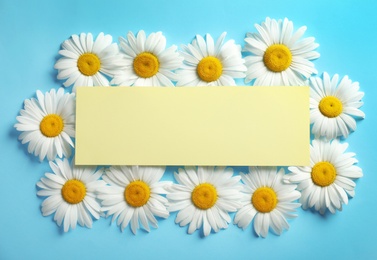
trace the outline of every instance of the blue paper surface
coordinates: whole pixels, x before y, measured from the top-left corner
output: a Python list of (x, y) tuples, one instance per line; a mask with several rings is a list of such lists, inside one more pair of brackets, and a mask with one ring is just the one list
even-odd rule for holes
[[(79, 1), (75, 0), (53, 1), (1, 0), (0, 5), (0, 70), (1, 74), (0, 117), (1, 212), (0, 217), (0, 259), (101, 259), (204, 259), (315, 259), (319, 257), (323, 259), (377, 259), (375, 246), (377, 227), (374, 222), (377, 209), (376, 191), (377, 179), (376, 168), (377, 124), (377, 90), (375, 77), (377, 54), (377, 19), (375, 13), (377, 5), (376, 1), (300, 1), (296, 0), (278, 1), (155, 1), (151, 0), (135, 1)], [(57, 72), (53, 67), (58, 55), (60, 44), (72, 34), (91, 32), (95, 35), (102, 31), (113, 36), (115, 41), (129, 31), (145, 30), (147, 34), (156, 31), (162, 31), (166, 37), (168, 46), (190, 43), (195, 35), (209, 33), (216, 39), (224, 30), (228, 32), (227, 39), (233, 39), (244, 47), (245, 32), (255, 32), (254, 23), (261, 23), (268, 16), (277, 19), (287, 17), (294, 22), (295, 28), (304, 25), (308, 27), (305, 37), (314, 36), (319, 44), (320, 58), (314, 62), (319, 73), (326, 71), (330, 74), (348, 75), (354, 81), (360, 81), (361, 91), (365, 92), (363, 111), (367, 117), (358, 123), (357, 130), (346, 139), (349, 144), (348, 151), (355, 152), (365, 176), (357, 181), (356, 196), (344, 207), (343, 212), (321, 216), (317, 212), (298, 210), (299, 217), (289, 222), (292, 228), (278, 237), (271, 232), (266, 239), (256, 237), (251, 226), (244, 231), (232, 224), (227, 229), (203, 238), (198, 231), (191, 235), (186, 234), (187, 227), (180, 227), (174, 223), (176, 212), (167, 219), (159, 221), (159, 228), (147, 233), (140, 229), (135, 237), (128, 228), (122, 233), (115, 223), (110, 226), (110, 219), (101, 219), (94, 222), (92, 230), (81, 227), (64, 234), (53, 220), (53, 216), (42, 217), (40, 207), (43, 199), (36, 196), (36, 184), (46, 171), (50, 171), (47, 161), (40, 163), (36, 157), (27, 153), (27, 148), (17, 140), (19, 134), (13, 127), (24, 99), (33, 97), (38, 88), (43, 92), (62, 86), (62, 82), (56, 79)], [(164, 180), (173, 180), (173, 172), (177, 167), (168, 167)], [(247, 167), (237, 167), (235, 172), (246, 171)]]

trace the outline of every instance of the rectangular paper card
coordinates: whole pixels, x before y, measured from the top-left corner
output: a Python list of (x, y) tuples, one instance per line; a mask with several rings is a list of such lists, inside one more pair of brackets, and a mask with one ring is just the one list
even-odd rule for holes
[(262, 166), (309, 165), (310, 126), (309, 113), (309, 87), (295, 87), (238, 87), (81, 87), (77, 88), (76, 115), (76, 165), (193, 165)]

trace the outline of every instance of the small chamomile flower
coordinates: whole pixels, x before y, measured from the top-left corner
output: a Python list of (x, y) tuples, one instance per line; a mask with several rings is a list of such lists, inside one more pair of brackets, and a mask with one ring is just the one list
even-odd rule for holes
[(242, 192), (244, 195), (242, 199), (243, 206), (236, 214), (234, 221), (241, 228), (246, 229), (253, 220), (254, 224), (254, 230), (258, 236), (266, 237), (270, 227), (276, 234), (280, 235), (284, 229), (289, 229), (289, 225), (287, 219), (296, 217), (295, 210), (301, 204), (294, 202), (300, 197), (300, 193), (295, 190), (297, 186), (293, 184), (286, 184), (283, 182), (284, 170), (282, 167), (279, 171), (274, 167), (249, 167), (249, 173), (245, 174), (241, 173), (242, 180), (245, 184)]
[(355, 188), (356, 184), (353, 180), (363, 176), (362, 171), (358, 166), (354, 165), (357, 161), (354, 157), (355, 153), (344, 153), (348, 146), (348, 143), (341, 143), (336, 139), (332, 141), (313, 140), (310, 150), (310, 166), (292, 167), (288, 168), (291, 173), (284, 176), (286, 183), (298, 184), (298, 188), (301, 192), (301, 196), (300, 201), (302, 205), (303, 209), (313, 208), (323, 214), (328, 210), (333, 214), (338, 210), (342, 210), (342, 204), (348, 204), (349, 198), (355, 195)]
[(181, 53), (184, 58), (184, 64), (181, 69), (177, 71), (178, 77), (177, 86), (236, 86), (234, 78), (244, 78), (246, 69), (241, 53), (241, 49), (240, 45), (235, 44), (234, 40), (230, 40), (224, 43), (226, 34), (224, 31), (215, 43), (210, 34), (206, 34), (205, 40), (202, 36), (197, 35), (191, 44), (181, 46), (182, 50)]
[(161, 32), (151, 33), (147, 38), (143, 30), (140, 30), (136, 36), (131, 31), (127, 35), (127, 39), (121, 37), (119, 38), (121, 51), (124, 55), (122, 62), (122, 69), (114, 78), (111, 83), (116, 85), (125, 86), (174, 86), (172, 81), (176, 81), (176, 76), (173, 71), (180, 67), (183, 59), (177, 51), (177, 47), (174, 45), (166, 49), (166, 39)]
[(310, 80), (310, 120), (313, 125), (312, 132), (317, 138), (321, 136), (325, 137), (329, 140), (342, 136), (345, 138), (349, 135), (350, 130), (354, 131), (356, 128), (356, 123), (355, 118), (364, 118), (365, 114), (359, 109), (363, 104), (361, 100), (365, 93), (359, 91), (359, 82), (353, 82), (346, 76), (344, 76), (339, 83), (339, 77), (336, 73), (330, 80), (330, 76), (325, 72), (322, 79), (318, 77), (311, 77)]
[(299, 40), (303, 35), (306, 30), (305, 26), (301, 27), (294, 33), (293, 23), (286, 18), (283, 20), (278, 20), (267, 18), (261, 25), (255, 24), (258, 33), (247, 33), (245, 40), (246, 44), (243, 50), (251, 54), (244, 58), (247, 69), (245, 82), (247, 83), (255, 79), (254, 85), (261, 86), (268, 86), (272, 85), (279, 86), (283, 85), (287, 86), (294, 85), (292, 86), (304, 85), (306, 79), (317, 72), (311, 60), (317, 59), (320, 55), (315, 50), (319, 45), (314, 42), (314, 38), (310, 37)]
[(24, 100), (24, 109), (20, 110), (20, 115), (16, 118), (18, 122), (14, 127), (21, 132), (19, 138), (23, 144), (28, 143), (28, 153), (34, 153), (42, 161), (46, 156), (50, 162), (58, 156), (70, 157), (71, 153), (71, 147), (75, 147), (71, 138), (75, 138), (75, 94), (65, 93), (63, 88), (56, 90), (52, 89), (44, 94), (38, 90), (37, 93), (37, 99), (33, 98)]
[(239, 181), (241, 176), (233, 176), (233, 171), (231, 168), (219, 167), (198, 167), (197, 169), (193, 167), (185, 167), (184, 169), (180, 168), (175, 174), (175, 178), (179, 184), (174, 184), (169, 188), (169, 192), (167, 196), (171, 205), (168, 211), (179, 211), (176, 218), (175, 222), (182, 226), (189, 225), (188, 232), (190, 235), (196, 230), (202, 227), (204, 236), (208, 236), (212, 231), (217, 232), (221, 229), (227, 228), (230, 221), (229, 212), (235, 212), (241, 205), (239, 201), (241, 197), (240, 191), (241, 187)]
[(61, 80), (67, 80), (62, 84), (66, 87), (73, 85), (73, 89), (74, 93), (77, 86), (109, 86), (109, 81), (107, 77), (112, 77), (119, 71), (122, 55), (120, 55), (118, 46), (116, 43), (112, 43), (112, 36), (101, 32), (94, 41), (91, 33), (86, 34), (82, 33), (79, 35), (72, 35), (70, 39), (63, 41), (62, 48), (59, 52), (63, 57), (58, 60), (53, 68), (58, 69), (57, 78)]
[(157, 229), (157, 221), (156, 217), (166, 218), (170, 215), (167, 209), (168, 203), (167, 199), (162, 195), (166, 194), (166, 187), (170, 185), (170, 182), (163, 182), (159, 181), (162, 177), (165, 170), (165, 167), (119, 166), (111, 166), (103, 176), (103, 180), (110, 185), (106, 186), (98, 190), (98, 197), (102, 202), (102, 211), (107, 212), (107, 217), (112, 215), (112, 221), (117, 220), (117, 225), (120, 226), (122, 231), (130, 224), (132, 231), (135, 235), (140, 223), (146, 231), (150, 232), (150, 225)]
[(49, 164), (54, 173), (46, 173), (37, 184), (40, 189), (37, 193), (38, 196), (48, 197), (42, 202), (42, 213), (44, 217), (54, 213), (54, 219), (60, 227), (63, 223), (65, 233), (70, 229), (75, 229), (77, 224), (91, 228), (93, 222), (92, 218), (99, 219), (101, 206), (96, 199), (96, 190), (106, 185), (105, 181), (99, 180), (102, 174), (102, 169), (96, 170), (96, 167), (78, 166), (74, 166), (74, 162), (70, 165), (66, 157), (63, 161), (57, 158), (55, 162), (50, 161)]

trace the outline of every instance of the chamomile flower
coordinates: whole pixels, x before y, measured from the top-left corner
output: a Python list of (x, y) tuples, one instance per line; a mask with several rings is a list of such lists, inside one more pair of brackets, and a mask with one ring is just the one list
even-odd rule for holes
[(171, 82), (176, 80), (176, 76), (173, 71), (181, 66), (183, 58), (178, 54), (176, 45), (166, 48), (166, 39), (161, 32), (151, 33), (147, 38), (143, 30), (140, 30), (136, 36), (131, 31), (127, 35), (127, 39), (120, 37), (119, 39), (121, 51), (125, 56), (122, 62), (122, 70), (114, 78), (111, 83), (116, 85), (127, 86), (173, 86), (175, 85)]
[(71, 154), (71, 147), (75, 147), (70, 137), (75, 137), (75, 94), (64, 93), (64, 89), (61, 88), (56, 91), (52, 89), (44, 95), (38, 90), (36, 94), (38, 99), (32, 98), (24, 101), (24, 108), (20, 112), (20, 116), (15, 117), (18, 122), (14, 126), (17, 130), (22, 132), (19, 137), (22, 144), (29, 143), (28, 148), (28, 152), (38, 156), (41, 161), (47, 156), (48, 160), (53, 161), (58, 155), (61, 159), (62, 156), (69, 157)]
[(73, 84), (73, 91), (75, 91), (76, 86), (109, 86), (109, 81), (105, 75), (112, 77), (119, 71), (119, 63), (122, 57), (119, 53), (119, 49), (116, 43), (112, 43), (112, 36), (101, 32), (94, 41), (91, 33), (86, 34), (82, 33), (79, 35), (72, 35), (70, 39), (63, 41), (62, 48), (59, 52), (63, 57), (58, 60), (53, 68), (58, 69), (57, 79), (66, 80), (63, 84), (66, 88)]
[(306, 79), (317, 72), (311, 60), (317, 59), (320, 56), (318, 52), (314, 51), (319, 45), (314, 42), (314, 38), (310, 37), (299, 40), (303, 35), (306, 30), (305, 26), (301, 27), (294, 33), (293, 23), (286, 18), (282, 21), (268, 18), (261, 25), (255, 24), (258, 33), (247, 33), (245, 40), (246, 44), (244, 50), (252, 54), (244, 58), (247, 67), (246, 78), (245, 82), (247, 83), (255, 79), (254, 85), (266, 86), (273, 85), (277, 86), (284, 85), (304, 85)]
[(54, 213), (54, 219), (60, 227), (63, 223), (65, 233), (70, 229), (75, 229), (77, 224), (91, 228), (93, 222), (92, 218), (99, 219), (100, 215), (100, 204), (97, 202), (95, 193), (98, 188), (106, 185), (105, 181), (99, 180), (102, 174), (102, 170), (96, 171), (96, 167), (89, 167), (75, 166), (73, 161), (71, 166), (66, 158), (64, 160), (56, 159), (55, 163), (51, 161), (49, 162), (50, 166), (54, 173), (46, 173), (37, 184), (40, 189), (37, 193), (38, 196), (48, 197), (42, 202), (42, 213), (44, 217)]
[(338, 84), (339, 77), (336, 73), (330, 80), (330, 76), (325, 72), (322, 79), (318, 77), (311, 77), (310, 80), (310, 120), (313, 125), (312, 132), (316, 137), (323, 136), (330, 140), (339, 136), (348, 137), (350, 130), (354, 131), (356, 128), (356, 121), (353, 117), (364, 118), (365, 114), (359, 109), (363, 104), (360, 99), (364, 96), (364, 93), (359, 91), (359, 82), (352, 82), (346, 75)]
[(282, 168), (277, 172), (276, 167), (249, 167), (250, 174), (245, 174), (241, 173), (242, 180), (245, 184), (243, 190), (244, 195), (242, 199), (243, 206), (236, 214), (234, 221), (235, 224), (244, 229), (248, 227), (252, 220), (254, 219), (254, 230), (258, 236), (266, 237), (270, 227), (276, 234), (280, 235), (284, 229), (288, 230), (289, 225), (286, 219), (298, 216), (294, 214), (296, 208), (300, 206), (300, 203), (293, 202), (299, 198), (300, 198), (300, 193), (295, 190), (297, 186), (295, 185), (283, 183), (284, 169)]
[(244, 78), (246, 69), (241, 53), (241, 46), (235, 44), (234, 40), (230, 40), (224, 43), (226, 32), (221, 34), (215, 44), (210, 34), (206, 34), (205, 40), (202, 36), (197, 35), (191, 44), (181, 46), (182, 50), (181, 53), (184, 58), (184, 64), (181, 70), (177, 70), (178, 78), (177, 86), (235, 86), (236, 84), (234, 78)]
[(170, 188), (167, 197), (171, 204), (168, 211), (179, 211), (176, 218), (175, 222), (181, 226), (185, 226), (189, 224), (188, 233), (191, 234), (196, 230), (203, 226), (203, 230), (204, 236), (208, 236), (213, 229), (216, 233), (221, 229), (227, 228), (230, 221), (229, 212), (235, 212), (241, 205), (239, 201), (242, 196), (240, 192), (241, 187), (239, 182), (240, 176), (233, 176), (233, 171), (231, 168), (219, 167), (198, 167), (197, 169), (193, 167), (186, 167), (183, 169), (179, 168), (178, 173), (175, 173), (175, 178), (179, 184), (173, 184)]
[(132, 232), (136, 234), (140, 222), (144, 229), (149, 232), (150, 230), (149, 224), (156, 228), (158, 227), (156, 217), (166, 218), (170, 215), (167, 209), (168, 200), (160, 194), (166, 194), (165, 188), (171, 184), (170, 182), (159, 182), (165, 170), (165, 167), (117, 166), (113, 166), (108, 169), (102, 178), (110, 185), (98, 190), (98, 197), (102, 202), (102, 211), (107, 211), (107, 217), (112, 215), (112, 222), (117, 219), (117, 225), (120, 226), (122, 231), (130, 224)]
[(291, 183), (298, 184), (298, 189), (302, 193), (300, 201), (302, 204), (303, 209), (314, 208), (323, 215), (327, 209), (334, 214), (337, 210), (342, 210), (342, 203), (348, 204), (348, 196), (352, 197), (356, 194), (354, 190), (356, 185), (352, 179), (356, 179), (363, 176), (362, 171), (358, 166), (354, 165), (357, 161), (354, 157), (355, 153), (344, 153), (348, 146), (347, 143), (341, 143), (336, 139), (330, 142), (322, 140), (313, 140), (310, 150), (310, 166), (304, 167), (290, 167), (288, 168), (291, 173), (285, 176), (286, 182)]

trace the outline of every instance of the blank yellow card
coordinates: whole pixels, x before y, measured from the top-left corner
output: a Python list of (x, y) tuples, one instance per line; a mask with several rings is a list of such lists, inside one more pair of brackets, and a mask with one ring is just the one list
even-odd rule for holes
[(242, 165), (246, 166), (253, 165), (265, 166), (278, 165), (309, 165), (309, 87), (237, 87), (81, 87), (77, 89), (76, 138), (76, 165), (226, 165), (231, 166)]

